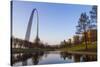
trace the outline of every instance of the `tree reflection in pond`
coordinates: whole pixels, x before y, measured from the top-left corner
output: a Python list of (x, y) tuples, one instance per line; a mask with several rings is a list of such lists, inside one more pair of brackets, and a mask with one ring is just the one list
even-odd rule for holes
[(65, 60), (67, 59), (65, 58), (70, 59), (71, 59), (75, 62), (79, 62), (92, 61), (97, 61), (97, 55), (86, 55), (82, 54), (84, 55), (78, 54), (73, 54), (66, 52), (61, 52), (60, 54), (62, 59), (63, 58)]
[(84, 55), (78, 54), (73, 54), (65, 52), (61, 52), (49, 51), (46, 52), (45, 50), (45, 52), (41, 51), (37, 52), (29, 53), (20, 53), (12, 54), (12, 60), (11, 58), (12, 62), (11, 61), (13, 67), (14, 66), (18, 66), (23, 65), (21, 66), (32, 65), (36, 65), (40, 64), (38, 65), (43, 64), (53, 64), (62, 63), (66, 63), (81, 62), (92, 61), (96, 61), (97, 59), (97, 55), (86, 55), (82, 54)]
[(22, 62), (22, 65), (25, 66), (27, 65), (27, 59), (32, 58), (33, 65), (37, 65), (39, 61), (44, 54), (44, 52), (35, 52), (33, 53), (24, 53), (12, 54), (12, 60), (11, 58), (12, 63), (11, 61), (12, 65), (13, 65), (18, 62)]
[(66, 52), (61, 52), (60, 54), (62, 59), (63, 58), (65, 61), (67, 57), (67, 59), (72, 59), (72, 55)]
[(34, 65), (37, 65), (39, 61), (44, 54), (43, 52), (35, 52), (37, 53), (33, 53), (32, 57), (32, 61)]

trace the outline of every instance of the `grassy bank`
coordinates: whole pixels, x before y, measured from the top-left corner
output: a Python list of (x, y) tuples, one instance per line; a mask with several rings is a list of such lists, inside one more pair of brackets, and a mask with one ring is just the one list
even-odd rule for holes
[(60, 48), (62, 49), (57, 49), (43, 48), (29, 48), (25, 49), (19, 48), (14, 48), (12, 49), (12, 53), (27, 53), (32, 52), (30, 53), (34, 52), (38, 52), (41, 51), (39, 52), (44, 51), (56, 51), (54, 50), (59, 51), (63, 51), (67, 52), (65, 51), (69, 52), (73, 52), (76, 53), (74, 52), (85, 53), (83, 52), (88, 53), (86, 52), (91, 53), (97, 53), (97, 44), (95, 43), (93, 44), (88, 44), (87, 47), (89, 49), (86, 49), (86, 45), (84, 44), (75, 45), (70, 47)]
[(85, 44), (81, 44), (70, 47), (68, 47), (60, 49), (62, 51), (72, 51), (85, 52), (97, 52), (97, 44), (95, 43), (93, 44), (89, 44), (88, 43), (87, 48), (86, 50), (86, 45)]
[(13, 48), (12, 51), (12, 53), (30, 53), (35, 52), (48, 51), (54, 51), (52, 49), (48, 49), (44, 48), (46, 49), (36, 48), (29, 48), (25, 49), (19, 48)]

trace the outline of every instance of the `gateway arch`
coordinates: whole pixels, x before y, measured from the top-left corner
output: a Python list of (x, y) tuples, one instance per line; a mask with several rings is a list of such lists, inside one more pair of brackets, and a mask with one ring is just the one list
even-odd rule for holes
[(31, 33), (32, 24), (33, 22), (32, 23), (34, 16), (35, 12), (36, 12), (37, 18), (37, 30), (35, 42), (38, 43), (39, 43), (40, 39), (39, 38), (39, 17), (38, 12), (36, 8), (34, 8), (31, 13), (29, 20), (27, 29), (25, 37), (26, 42), (27, 41), (29, 41)]

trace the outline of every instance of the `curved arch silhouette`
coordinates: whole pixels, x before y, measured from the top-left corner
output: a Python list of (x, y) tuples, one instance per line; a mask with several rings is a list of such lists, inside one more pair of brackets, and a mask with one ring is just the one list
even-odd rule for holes
[(37, 12), (37, 31), (36, 40), (39, 40), (38, 33), (39, 35), (39, 19), (38, 12), (36, 8), (34, 8), (31, 13), (30, 18), (28, 23), (27, 32), (26, 30), (25, 40), (29, 41), (31, 32), (32, 22), (35, 11)]

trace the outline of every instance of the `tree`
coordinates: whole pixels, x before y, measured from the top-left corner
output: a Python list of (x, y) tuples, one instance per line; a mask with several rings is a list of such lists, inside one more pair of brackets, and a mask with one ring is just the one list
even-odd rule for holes
[(92, 6), (92, 10), (90, 12), (90, 29), (97, 29), (97, 6)]
[[(89, 37), (89, 40), (92, 45), (92, 41), (97, 38), (93, 38), (94, 36), (98, 35), (94, 32), (95, 34), (92, 34), (93, 32), (92, 32), (93, 30), (97, 30), (97, 6), (94, 5), (94, 6), (93, 5), (91, 11), (89, 13), (90, 13), (89, 30), (91, 33)], [(91, 34), (92, 34), (92, 35)]]
[(90, 20), (89, 22), (89, 18), (86, 13), (81, 13), (78, 23), (79, 24), (75, 27), (77, 27), (77, 31), (76, 34), (83, 34), (84, 36), (84, 40), (86, 47), (87, 50), (87, 31), (89, 26)]

